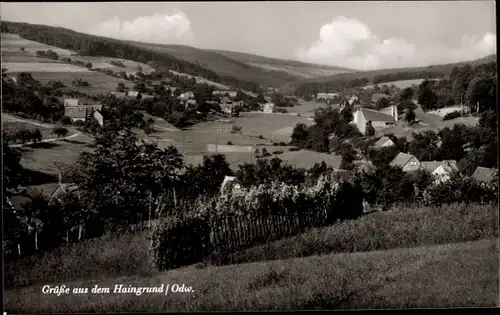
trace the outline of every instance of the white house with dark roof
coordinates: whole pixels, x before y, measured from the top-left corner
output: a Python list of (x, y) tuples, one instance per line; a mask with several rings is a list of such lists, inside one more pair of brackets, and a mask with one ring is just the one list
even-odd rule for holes
[(421, 162), (421, 168), (426, 170), (433, 175), (436, 179), (436, 183), (441, 182), (449, 181), (451, 173), (458, 170), (457, 162), (454, 160), (444, 160), (442, 161), (425, 161)]
[(395, 167), (401, 167), (404, 172), (409, 172), (418, 170), (421, 166), (421, 162), (414, 156), (410, 154), (400, 152), (390, 163), (389, 165)]
[(498, 170), (493, 168), (488, 168), (478, 166), (472, 175), (473, 178), (482, 183), (487, 184), (491, 184), (495, 179), (498, 175)]
[(391, 106), (390, 110), (391, 114), (387, 114), (379, 111), (364, 108), (360, 108), (353, 114), (354, 118), (354, 123), (358, 128), (360, 132), (364, 134), (366, 130), (366, 124), (370, 122), (374, 128), (383, 128), (392, 125), (396, 124), (398, 120), (398, 112), (396, 106)]
[(263, 112), (266, 113), (274, 113), (276, 111), (276, 107), (274, 103), (270, 102), (265, 104), (264, 104), (263, 108)]
[(377, 142), (375, 142), (374, 146), (377, 148), (383, 148), (388, 147), (395, 146), (395, 144), (391, 139), (386, 136), (382, 136)]

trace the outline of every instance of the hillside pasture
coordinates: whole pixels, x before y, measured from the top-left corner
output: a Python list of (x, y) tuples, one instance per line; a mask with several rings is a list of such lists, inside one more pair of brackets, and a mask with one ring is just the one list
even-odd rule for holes
[(68, 50), (59, 48), (54, 46), (46, 45), (42, 43), (25, 39), (16, 34), (2, 33), (1, 36), (1, 48), (2, 56), (4, 52), (20, 51), (21, 47), (27, 52), (34, 54), (39, 50), (48, 50), (50, 49), (56, 53), (61, 56), (70, 56), (75, 54), (75, 52)]
[(334, 154), (329, 154), (306, 150), (301, 150), (297, 151), (288, 151), (278, 155), (272, 155), (266, 158), (271, 159), (275, 157), (275, 156), (282, 160), (284, 164), (291, 165), (295, 167), (306, 168), (306, 169), (311, 168), (314, 164), (319, 163), (325, 162), (326, 165), (334, 168), (339, 170), (342, 161), (342, 157)]
[(304, 66), (280, 65), (276, 65), (265, 63), (247, 62), (248, 65), (261, 68), (265, 70), (274, 71), (282, 71), (295, 76), (300, 77), (305, 79), (338, 74), (350, 72), (349, 70), (335, 69), (325, 69), (325, 67), (317, 66), (319, 67), (311, 66)]
[[(403, 80), (387, 82), (380, 83), (376, 84), (379, 86), (386, 85), (390, 86), (394, 85), (400, 89), (404, 89), (413, 85), (418, 85), (422, 83), (425, 79), (414, 79), (412, 80)], [(370, 89), (374, 87), (375, 85), (371, 84), (373, 85), (368, 85), (363, 87), (363, 89)]]
[(85, 73), (92, 72), (86, 68), (64, 63), (54, 62), (3, 62), (1, 67), (7, 69), (6, 73), (28, 72), (33, 73), (37, 72), (48, 73)]
[[(218, 89), (225, 90), (231, 90), (231, 87), (230, 87), (226, 85), (215, 82), (198, 76), (195, 76), (196, 83), (201, 84), (207, 84), (213, 86)], [(188, 78), (192, 77), (194, 76), (183, 73), (178, 72), (171, 70), (169, 70), (172, 74), (177, 75), (181, 77)]]
[[(16, 51), (2, 51), (1, 54), (2, 62), (5, 63), (52, 63), (50, 64), (59, 63), (64, 63), (61, 61), (38, 57), (28, 52)], [(1, 67), (5, 68), (4, 66)]]
[[(68, 68), (63, 68), (62, 71), (29, 71), (32, 75), (34, 79), (40, 81), (43, 85), (51, 81), (60, 81), (67, 87), (62, 89), (63, 91), (68, 90), (76, 90), (84, 93), (93, 94), (103, 94), (115, 91), (119, 82), (123, 82), (127, 87), (132, 88), (134, 83), (99, 72), (89, 70), (81, 72), (73, 72), (63, 71)], [(87, 87), (81, 86), (76, 87), (71, 84), (72, 80), (79, 78), (88, 82), (90, 86)], [(51, 68), (52, 64), (49, 69), (54, 70), (57, 68)], [(84, 68), (76, 67), (80, 69), (86, 69)], [(64, 67), (69, 65), (63, 64)], [(36, 65), (34, 62), (32, 65)]]
[[(48, 139), (57, 137), (52, 133), (52, 128), (45, 128), (38, 126), (33, 125), (28, 123), (22, 122), (6, 121), (2, 121), (2, 128), (6, 133), (7, 134), (11, 135), (16, 133), (23, 129), (32, 130), (39, 129), (42, 135), (42, 139)], [(67, 136), (72, 135), (69, 132)]]
[[(145, 74), (149, 74), (157, 70), (147, 64), (125, 59), (114, 58), (110, 57), (84, 56), (79, 56), (77, 57), (72, 57), (73, 60), (77, 60), (81, 61), (85, 63), (90, 61), (92, 64), (92, 68), (109, 69), (116, 73), (123, 71), (129, 73), (135, 73), (139, 71), (139, 67), (141, 68), (141, 72)], [(125, 67), (121, 67), (114, 65), (110, 63), (112, 61), (121, 62)]]
[(39, 171), (44, 173), (57, 175), (58, 170), (54, 163), (55, 162), (65, 163), (68, 164), (76, 162), (80, 153), (84, 151), (89, 152), (93, 150), (85, 146), (90, 142), (90, 138), (84, 135), (80, 135), (70, 140), (63, 140), (50, 143), (46, 145), (34, 147), (24, 147), (20, 148), (23, 153), (21, 161), (21, 165), (26, 169)]

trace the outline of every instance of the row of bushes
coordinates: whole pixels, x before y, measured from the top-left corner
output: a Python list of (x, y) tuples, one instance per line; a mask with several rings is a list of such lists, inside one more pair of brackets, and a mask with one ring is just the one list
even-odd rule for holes
[(10, 142), (13, 143), (17, 143), (17, 142), (21, 143), (32, 142), (36, 143), (41, 141), (42, 139), (42, 135), (39, 129), (22, 129), (14, 133), (9, 134), (5, 133), (3, 135), (3, 140), (8, 143)]
[[(258, 244), (297, 234), (311, 228), (330, 225), (338, 220), (352, 219), (358, 217), (368, 210), (368, 205), (381, 205), (383, 209), (395, 204), (417, 204), (423, 206), (436, 206), (455, 203), (496, 203), (498, 198), (498, 182), (491, 185), (482, 184), (473, 179), (456, 173), (447, 182), (437, 182), (426, 173), (402, 175), (395, 168), (387, 180), (381, 174), (351, 173), (342, 178), (337, 174), (321, 175), (315, 186), (270, 183), (236, 190), (231, 193), (195, 203), (177, 212), (184, 215), (160, 219), (161, 224), (155, 230), (152, 241), (153, 265), (161, 270), (177, 267), (198, 262), (210, 256), (225, 255)], [(397, 175), (402, 180), (394, 180), (393, 175)]]
[[(363, 213), (361, 186), (347, 180), (340, 180), (336, 175), (321, 177), (313, 187), (289, 185), (274, 183), (244, 188), (222, 196), (199, 200), (191, 204), (185, 205), (176, 217), (162, 217), (153, 234), (152, 241), (153, 265), (160, 270), (174, 268), (198, 262), (212, 255), (225, 254), (291, 235), (295, 235), (313, 227), (319, 227), (329, 225), (339, 220), (355, 218)], [(282, 224), (285, 220), (289, 224)]]

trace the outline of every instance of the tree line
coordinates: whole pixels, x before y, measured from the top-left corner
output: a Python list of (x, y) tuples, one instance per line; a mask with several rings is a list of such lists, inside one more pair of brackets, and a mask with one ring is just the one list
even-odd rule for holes
[(163, 54), (150, 49), (143, 48), (114, 39), (85, 34), (59, 27), (2, 21), (2, 26), (3, 32), (8, 32), (17, 34), (26, 39), (35, 41), (73, 51), (82, 56), (102, 56), (126, 59), (142, 63), (151, 63), (156, 68), (161, 71), (173, 70), (195, 76), (199, 76), (220, 83), (256, 92), (260, 91), (259, 85), (255, 83), (243, 81), (227, 76), (220, 76), (216, 73), (193, 63), (177, 59), (167, 54)]

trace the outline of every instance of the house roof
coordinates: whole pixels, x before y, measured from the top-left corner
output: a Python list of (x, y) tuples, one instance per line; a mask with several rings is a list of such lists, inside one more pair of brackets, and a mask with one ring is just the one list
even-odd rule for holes
[(125, 92), (112, 92), (110, 93), (116, 97), (121, 98), (123, 98), (127, 96), (127, 93)]
[(78, 106), (79, 104), (79, 99), (64, 99), (64, 106)]
[(147, 99), (154, 98), (154, 95), (146, 94), (142, 94), (141, 97), (142, 95), (142, 99)]
[(435, 171), (438, 167), (442, 165), (442, 162), (440, 161), (422, 161), (421, 164), (423, 168), (431, 173)]
[(127, 96), (136, 97), (140, 94), (139, 93), (138, 91), (129, 91), (127, 94)]
[(195, 100), (189, 100), (188, 99), (187, 104), (197, 104), (197, 101)]
[(85, 118), (87, 113), (87, 109), (85, 107), (81, 106), (73, 106), (71, 107), (65, 107), (65, 110), (64, 115), (69, 117), (72, 118)]
[(378, 140), (375, 144), (375, 146), (379, 146), (380, 147), (386, 143), (388, 141), (389, 141), (394, 144), (392, 140), (386, 136), (384, 136)]
[(458, 169), (456, 160), (444, 160), (442, 161), (425, 161), (421, 162), (421, 166), (425, 169), (431, 173), (432, 173), (441, 166), (447, 170), (448, 172), (452, 169)]
[(374, 110), (363, 108), (359, 109), (367, 121), (378, 122), (395, 122), (395, 119), (391, 116), (381, 112)]
[(390, 163), (391, 166), (397, 166), (404, 167), (410, 160), (411, 159), (416, 157), (410, 154), (400, 152)]
[(226, 103), (232, 103), (232, 100), (231, 100), (226, 96), (222, 98), (221, 102)]
[(481, 167), (477, 167), (472, 176), (474, 178), (478, 181), (488, 183), (492, 182), (494, 178), (498, 173), (497, 169)]

